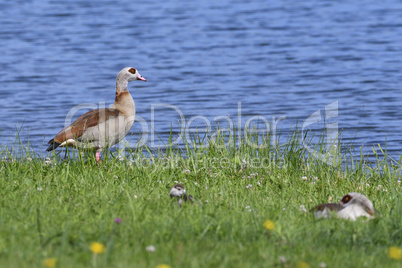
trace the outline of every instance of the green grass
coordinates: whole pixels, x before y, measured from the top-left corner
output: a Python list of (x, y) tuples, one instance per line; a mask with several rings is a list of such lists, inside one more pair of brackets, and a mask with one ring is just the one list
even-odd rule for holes
[[(188, 143), (184, 149), (170, 148), (163, 152), (150, 151), (145, 156), (140, 150), (128, 153), (129, 160), (120, 161), (106, 152), (102, 164), (97, 164), (91, 157), (62, 160), (54, 154), (51, 165), (38, 157), (28, 162), (29, 154), (18, 160), (9, 159), (0, 163), (0, 267), (44, 267), (45, 258), (57, 258), (57, 267), (155, 267), (161, 263), (176, 267), (296, 267), (301, 260), (316, 268), (322, 261), (329, 267), (400, 267), (401, 262), (387, 257), (387, 249), (392, 246), (401, 247), (402, 227), (400, 189), (400, 163), (385, 158), (369, 165), (363, 156), (354, 159), (350, 153), (334, 148), (336, 158), (330, 165), (307, 154), (300, 141), (307, 138), (294, 131), (285, 145), (273, 146), (268, 138), (261, 140), (265, 147), (256, 148), (242, 140), (237, 147), (233, 143), (223, 146), (226, 137), (216, 136), (213, 141), (197, 137), (193, 140), (210, 146), (198, 150)], [(360, 219), (355, 222), (339, 219), (315, 219), (311, 214), (300, 211), (301, 204), (308, 209), (331, 198), (336, 203), (344, 194), (355, 191), (368, 195), (381, 215), (372, 221)], [(169, 198), (169, 189), (179, 180), (186, 186), (188, 193), (196, 197), (202, 205), (185, 204), (182, 208)], [(95, 257), (88, 249), (91, 241), (106, 244), (105, 252)], [(264, 230), (263, 222), (268, 219), (275, 222), (275, 231)], [(148, 245), (156, 246), (155, 253), (145, 251)], [(278, 256), (284, 256), (287, 262), (281, 263)], [(323, 146), (319, 144), (316, 149), (324, 153)], [(115, 218), (122, 218), (120, 225), (114, 222)]]

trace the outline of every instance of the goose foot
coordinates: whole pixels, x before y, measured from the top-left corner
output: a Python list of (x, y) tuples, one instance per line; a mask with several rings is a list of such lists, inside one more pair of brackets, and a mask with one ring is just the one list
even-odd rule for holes
[(97, 163), (98, 162), (99, 163), (100, 156), (101, 152), (99, 151), (97, 151), (95, 155)]

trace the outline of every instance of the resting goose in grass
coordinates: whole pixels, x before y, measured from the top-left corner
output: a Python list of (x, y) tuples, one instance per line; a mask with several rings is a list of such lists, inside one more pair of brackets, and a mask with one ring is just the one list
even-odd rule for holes
[(314, 212), (316, 217), (319, 218), (323, 217), (327, 218), (331, 217), (331, 214), (336, 214), (340, 218), (348, 219), (354, 221), (359, 217), (364, 216), (370, 219), (375, 218), (374, 212), (375, 210), (371, 201), (365, 196), (359, 193), (349, 193), (342, 197), (341, 201), (337, 204), (333, 203), (323, 204), (318, 205), (310, 210)]
[(134, 67), (126, 67), (119, 72), (116, 81), (116, 95), (114, 104), (110, 108), (96, 109), (88, 112), (81, 116), (70, 125), (61, 130), (55, 137), (48, 142), (49, 146), (45, 151), (50, 151), (60, 147), (64, 147), (69, 146), (74, 148), (92, 150), (96, 152), (96, 160), (99, 161), (100, 154), (104, 148), (109, 147), (114, 145), (124, 138), (128, 133), (133, 125), (135, 117), (135, 104), (133, 99), (127, 89), (128, 82), (136, 80), (146, 81)]
[(181, 184), (176, 184), (171, 188), (170, 195), (171, 198), (176, 197), (178, 205), (181, 206), (183, 202), (183, 201), (186, 202), (189, 200), (192, 204), (195, 200), (192, 195), (187, 196), (186, 190), (184, 186)]

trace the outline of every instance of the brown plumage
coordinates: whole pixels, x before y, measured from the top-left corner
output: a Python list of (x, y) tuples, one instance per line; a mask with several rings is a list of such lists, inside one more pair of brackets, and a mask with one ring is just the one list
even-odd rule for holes
[(103, 109), (98, 109), (92, 110), (88, 112), (81, 116), (70, 125), (64, 128), (52, 139), (48, 142), (49, 146), (45, 151), (50, 151), (57, 148), (61, 144), (69, 139), (80, 140), (83, 134), (88, 128), (96, 126), (105, 121), (114, 117), (118, 117), (120, 111), (115, 109), (107, 108)]
[(310, 210), (311, 212), (320, 211), (324, 211), (324, 209), (328, 209), (327, 210), (336, 212), (340, 210), (342, 208), (339, 204), (333, 203), (327, 203), (325, 204), (321, 204), (314, 207)]

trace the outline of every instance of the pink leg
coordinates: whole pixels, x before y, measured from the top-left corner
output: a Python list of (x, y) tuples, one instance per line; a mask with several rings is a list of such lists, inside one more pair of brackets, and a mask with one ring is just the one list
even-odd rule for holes
[(99, 151), (97, 151), (95, 157), (96, 157), (96, 161), (99, 163), (100, 156), (101, 152)]

